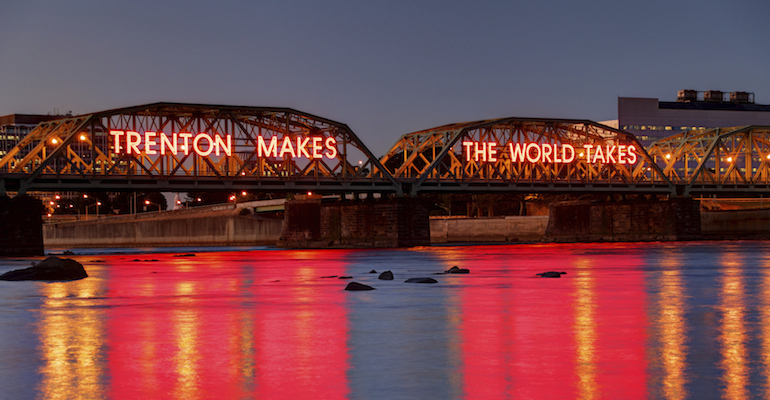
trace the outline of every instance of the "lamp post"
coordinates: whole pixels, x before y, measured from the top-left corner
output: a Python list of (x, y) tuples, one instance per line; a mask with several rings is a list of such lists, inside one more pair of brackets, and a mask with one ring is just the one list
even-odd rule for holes
[(99, 217), (99, 206), (103, 205), (102, 204), (100, 201), (96, 201), (98, 202), (88, 205), (86, 205), (85, 210), (85, 216), (87, 221), (88, 219), (88, 208), (93, 206), (96, 210), (96, 214), (97, 220)]
[(152, 204), (152, 205), (156, 205), (158, 208), (158, 209), (159, 214), (162, 210), (161, 209), (161, 205), (156, 203), (152, 202), (151, 201), (146, 199), (145, 202), (145, 206), (148, 206)]

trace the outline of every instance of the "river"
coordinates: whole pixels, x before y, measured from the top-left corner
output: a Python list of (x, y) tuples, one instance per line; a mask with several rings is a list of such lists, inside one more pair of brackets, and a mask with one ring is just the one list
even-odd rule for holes
[[(294, 399), (651, 398), (754, 398), (770, 396), (770, 241), (438, 246), (404, 249), (332, 250), (291, 250), (264, 248), (131, 249), (84, 249), (70, 257), (83, 263), (90, 277), (74, 282), (0, 282), (0, 398), (17, 399), (131, 399), (290, 398)], [(33, 259), (0, 259), (0, 273), (28, 266)], [(377, 290), (355, 292), (343, 290), (350, 280), (374, 286)], [(438, 284), (404, 283), (411, 277), (434, 277)], [(567, 272), (560, 278), (540, 278), (534, 274), (551, 270)], [(470, 274), (438, 274), (453, 266), (470, 269)], [(392, 270), (394, 281), (377, 280), (379, 272)]]

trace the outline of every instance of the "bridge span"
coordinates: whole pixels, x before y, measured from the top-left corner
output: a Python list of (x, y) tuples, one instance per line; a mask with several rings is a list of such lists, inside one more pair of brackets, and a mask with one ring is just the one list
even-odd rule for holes
[[(20, 195), (30, 191), (247, 191), (303, 193), (287, 204), (281, 243), (290, 246), (406, 246), (430, 244), (428, 209), (417, 196), (422, 193), (564, 193), (657, 195), (646, 200), (606, 204), (573, 204), (552, 207), (549, 230), (571, 235), (563, 240), (675, 240), (700, 236), (699, 207), (690, 196), (762, 196), (770, 192), (770, 127), (751, 126), (692, 131), (658, 141), (646, 150), (630, 133), (586, 120), (506, 118), (451, 124), (403, 135), (383, 157), (377, 159), (346, 124), (287, 108), (154, 103), (43, 122), (0, 159), (0, 194), (15, 192)], [(7, 244), (0, 251), (15, 251), (19, 244), (38, 242), (30, 251), (42, 251), (42, 236), (38, 226), (23, 235), (12, 234), (21, 226), (36, 226), (40, 213), (32, 199), (0, 197), (0, 212), (20, 218), (9, 218), (0, 241)], [(376, 202), (323, 203), (319, 195), (350, 192), (392, 194)]]
[(157, 103), (93, 113), (40, 123), (29, 135), (0, 159), (0, 191), (23, 193), (30, 191), (196, 191), (209, 190), (314, 193), (372, 192), (414, 195), (431, 192), (488, 192), (657, 194), (673, 196), (708, 195), (762, 195), (770, 192), (770, 128), (751, 126), (688, 132), (659, 141), (647, 150), (630, 133), (585, 120), (507, 118), (452, 124), (403, 135), (384, 157), (376, 158), (346, 124), (287, 108)]

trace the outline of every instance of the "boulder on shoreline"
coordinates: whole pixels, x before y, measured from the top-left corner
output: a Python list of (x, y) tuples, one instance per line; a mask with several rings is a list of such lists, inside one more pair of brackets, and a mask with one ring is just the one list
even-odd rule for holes
[(88, 275), (82, 265), (77, 261), (70, 259), (61, 259), (57, 257), (49, 257), (38, 264), (28, 268), (10, 271), (0, 276), (0, 280), (13, 281), (35, 280), (44, 281), (65, 281), (82, 279), (88, 277)]
[(454, 266), (449, 269), (445, 271), (444, 270), (444, 274), (469, 274), (469, 269), (464, 268), (460, 268), (456, 266)]

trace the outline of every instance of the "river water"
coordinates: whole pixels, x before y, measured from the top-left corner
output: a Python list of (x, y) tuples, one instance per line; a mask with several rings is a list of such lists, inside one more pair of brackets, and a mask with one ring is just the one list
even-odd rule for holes
[[(770, 396), (770, 241), (715, 242), (437, 246), (407, 249), (346, 250), (281, 250), (264, 248), (136, 249), (83, 250), (71, 257), (83, 263), (91, 277), (75, 282), (0, 282), (0, 399), (138, 398), (203, 399), (217, 398), (372, 399), (569, 398), (757, 398)], [(0, 273), (30, 265), (31, 259), (0, 259)], [(334, 274), (373, 286), (378, 290), (357, 292), (342, 290), (350, 280), (336, 279)], [(468, 275), (432, 275), (454, 266), (471, 269)], [(393, 271), (396, 280), (384, 282), (368, 271)], [(534, 274), (551, 270), (568, 272), (560, 278), (538, 278)], [(404, 283), (411, 277), (435, 277), (437, 284)]]

